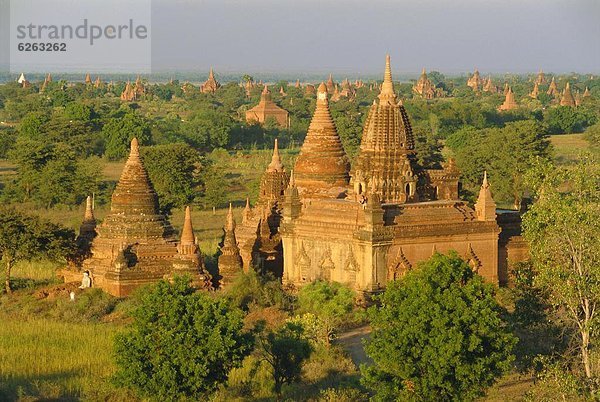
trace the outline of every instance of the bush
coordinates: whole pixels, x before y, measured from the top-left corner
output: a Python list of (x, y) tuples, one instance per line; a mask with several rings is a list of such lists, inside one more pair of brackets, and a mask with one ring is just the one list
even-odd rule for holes
[(199, 398), (204, 399), (222, 383), (226, 381), (228, 372), (239, 365), (246, 354), (250, 351), (251, 339), (247, 333), (242, 332), (244, 314), (223, 298), (214, 298), (203, 292), (196, 292), (190, 287), (188, 278), (176, 278), (173, 284), (161, 281), (141, 298), (139, 306), (133, 313), (134, 322), (129, 332), (118, 336), (115, 341), (115, 352), (118, 369), (115, 378), (117, 384), (132, 388), (142, 395), (156, 399), (176, 400), (186, 398)]
[(495, 299), (492, 285), (486, 284), (481, 276), (475, 274), (466, 262), (459, 258), (455, 252), (447, 255), (436, 254), (400, 280), (388, 283), (385, 293), (380, 297), (381, 307), (372, 307), (369, 312), (371, 317), (373, 330), (372, 335), (366, 346), (366, 352), (374, 360), (374, 365), (363, 369), (364, 383), (375, 392), (378, 400), (436, 400), (441, 401), (452, 400), (469, 401), (484, 394), (485, 389), (510, 368), (514, 357), (511, 352), (516, 340), (502, 320), (503, 311)]
[(298, 297), (299, 313), (311, 313), (317, 316), (321, 320), (324, 330), (320, 332), (324, 335), (323, 341), (328, 345), (335, 336), (335, 332), (346, 322), (352, 320), (352, 314), (354, 303), (354, 292), (346, 286), (336, 282), (316, 281), (301, 288)]

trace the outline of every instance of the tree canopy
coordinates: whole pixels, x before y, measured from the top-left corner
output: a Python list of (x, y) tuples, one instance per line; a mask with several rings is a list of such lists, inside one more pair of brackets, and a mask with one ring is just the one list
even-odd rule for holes
[(397, 281), (389, 282), (385, 291), (379, 300), (382, 306), (370, 308), (369, 315), (373, 331), (365, 349), (374, 362), (372, 366), (363, 368), (364, 383), (376, 393), (376, 400), (407, 400), (467, 401), (483, 395), (485, 389), (495, 382), (499, 376), (510, 368), (513, 358), (511, 351), (516, 341), (503, 320), (503, 310), (495, 299), (493, 286), (484, 282), (455, 252), (448, 255), (436, 254)]

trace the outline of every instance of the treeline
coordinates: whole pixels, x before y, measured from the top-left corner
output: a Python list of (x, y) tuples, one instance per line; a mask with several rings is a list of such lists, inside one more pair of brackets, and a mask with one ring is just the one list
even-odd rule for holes
[[(1, 191), (3, 200), (17, 202), (32, 201), (43, 207), (79, 204), (89, 193), (97, 193), (100, 204), (106, 200), (114, 184), (105, 182), (101, 176), (103, 162), (121, 160), (127, 155), (130, 140), (136, 136), (142, 145), (164, 146), (155, 152), (161, 163), (175, 157), (180, 166), (168, 176), (149, 166), (151, 177), (155, 179), (165, 211), (193, 200), (209, 206), (209, 201), (200, 194), (205, 187), (202, 177), (210, 177), (206, 154), (216, 149), (239, 150), (272, 147), (274, 138), (279, 138), (282, 147), (299, 147), (303, 141), (314, 109), (314, 95), (305, 95), (305, 90), (282, 81), (270, 86), (274, 101), (290, 112), (290, 128), (279, 128), (273, 119), (262, 125), (245, 123), (245, 111), (258, 103), (262, 88), (255, 84), (248, 97), (244, 88), (233, 82), (225, 84), (214, 94), (202, 94), (198, 88), (175, 81), (163, 84), (144, 84), (145, 93), (133, 102), (122, 102), (119, 97), (126, 83), (102, 84), (99, 88), (81, 83), (71, 84), (64, 81), (52, 81), (43, 88), (35, 82), (30, 88), (22, 88), (16, 83), (0, 85), (0, 158), (6, 158), (17, 165), (18, 178), (5, 184)], [(416, 149), (420, 163), (429, 168), (439, 168), (444, 160), (441, 152), (445, 142), (463, 172), (464, 196), (471, 200), (485, 168), (489, 170), (500, 201), (518, 205), (523, 194), (523, 186), (518, 182), (531, 156), (551, 157), (551, 150), (544, 138), (548, 134), (580, 132), (598, 121), (598, 100), (600, 96), (600, 80), (583, 77), (569, 77), (573, 89), (589, 87), (592, 97), (577, 108), (555, 106), (543, 91), (538, 100), (524, 99), (533, 83), (521, 77), (506, 77), (522, 107), (516, 111), (500, 112), (496, 110), (504, 98), (502, 94), (476, 94), (465, 85), (464, 78), (448, 78), (437, 72), (430, 72), (430, 79), (450, 97), (428, 101), (414, 97), (410, 83), (397, 84), (396, 88), (408, 111), (416, 138)], [(369, 90), (370, 83), (366, 83), (352, 98), (331, 102), (330, 107), (345, 149), (352, 159), (358, 152), (365, 119), (378, 90)], [(495, 150), (498, 140), (507, 145)], [(556, 81), (561, 88), (566, 78)], [(518, 160), (513, 165), (510, 153)], [(278, 93), (282, 87), (286, 95)]]

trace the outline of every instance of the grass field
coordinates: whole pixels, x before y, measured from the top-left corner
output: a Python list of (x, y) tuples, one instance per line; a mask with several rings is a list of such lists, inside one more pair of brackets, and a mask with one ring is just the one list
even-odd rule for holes
[(584, 138), (584, 134), (565, 134), (561, 135), (554, 135), (550, 136), (550, 141), (554, 147), (555, 151), (555, 158), (558, 163), (571, 163), (576, 162), (580, 153), (585, 151), (589, 151), (589, 143)]
[(111, 324), (86, 323), (82, 324), (58, 322), (54, 320), (44, 319), (16, 320), (6, 316), (0, 316), (1, 323), (0, 328), (0, 400), (14, 400), (21, 395), (29, 395), (48, 400), (60, 398), (64, 400), (74, 399), (93, 392), (95, 387), (100, 387), (114, 371), (114, 365), (111, 353), (113, 338), (120, 328)]

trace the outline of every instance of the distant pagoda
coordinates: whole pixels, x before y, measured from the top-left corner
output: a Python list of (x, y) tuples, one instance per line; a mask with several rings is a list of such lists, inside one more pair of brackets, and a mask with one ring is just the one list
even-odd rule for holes
[(246, 121), (250, 122), (254, 121), (263, 124), (270, 118), (276, 119), (275, 120), (281, 128), (288, 128), (288, 112), (275, 104), (272, 99), (270, 92), (267, 85), (265, 85), (261, 95), (260, 103), (246, 112)]
[(547, 94), (554, 97), (558, 97), (560, 94), (560, 93), (556, 84), (555, 79), (554, 77), (553, 77), (550, 83), (549, 87), (547, 91)]
[(213, 69), (211, 66), (209, 73), (208, 79), (201, 85), (200, 89), (202, 93), (212, 93), (214, 94), (220, 87), (221, 86), (219, 82), (215, 79)]
[(515, 100), (514, 94), (511, 87), (508, 87), (508, 89), (505, 96), (505, 100), (503, 104), (497, 109), (500, 111), (504, 111), (513, 110), (518, 108), (518, 105)]
[(419, 79), (412, 88), (414, 93), (418, 94), (420, 96), (425, 99), (433, 99), (436, 94), (435, 87), (432, 82), (428, 79), (425, 68), (423, 68), (421, 75)]
[(575, 107), (576, 105), (575, 99), (572, 94), (570, 87), (570, 83), (568, 82), (567, 82), (564, 90), (561, 97), (560, 101), (560, 105), (563, 106)]
[(467, 81), (467, 86), (469, 86), (473, 91), (478, 92), (480, 89), (483, 83), (478, 70), (476, 69), (473, 74)]

